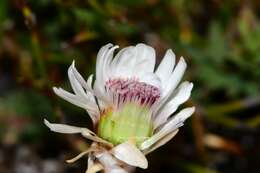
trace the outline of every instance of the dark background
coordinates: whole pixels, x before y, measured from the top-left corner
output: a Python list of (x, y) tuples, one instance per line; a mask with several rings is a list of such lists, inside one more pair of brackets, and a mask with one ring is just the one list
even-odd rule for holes
[(77, 173), (84, 172), (87, 166), (87, 157), (76, 163), (68, 165), (63, 161), (85, 149), (89, 142), (77, 135), (66, 135), (50, 133), (43, 123), (43, 117), (53, 121), (92, 128), (90, 119), (85, 111), (55, 96), (52, 90), (52, 86), (62, 86), (70, 91), (67, 75), (67, 69), (74, 59), (77, 69), (85, 78), (95, 71), (96, 54), (101, 46), (110, 42), (122, 47), (142, 42), (153, 46), (157, 52), (157, 63), (161, 60), (165, 51), (171, 47), (178, 57), (183, 56), (189, 64), (184, 79), (194, 82), (194, 87), (191, 98), (185, 106), (195, 105), (197, 109), (195, 114), (189, 119), (176, 137), (166, 145), (148, 155), (149, 167), (146, 171), (138, 168), (137, 172), (226, 173), (257, 173), (260, 169), (260, 108), (260, 8), (260, 1), (238, 0), (223, 1), (219, 0), (112, 0), (106, 1), (90, 0), (0, 0), (0, 173)]

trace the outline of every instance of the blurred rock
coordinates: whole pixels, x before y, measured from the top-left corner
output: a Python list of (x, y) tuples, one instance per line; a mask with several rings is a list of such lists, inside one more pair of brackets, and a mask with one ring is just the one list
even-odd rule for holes
[(64, 163), (59, 161), (53, 160), (46, 160), (42, 162), (42, 173), (63, 173), (64, 171), (63, 167), (62, 167), (61, 163)]
[(34, 155), (32, 151), (27, 147), (23, 146), (19, 147), (16, 153), (14, 165), (14, 173), (40, 173), (39, 164), (38, 160)]

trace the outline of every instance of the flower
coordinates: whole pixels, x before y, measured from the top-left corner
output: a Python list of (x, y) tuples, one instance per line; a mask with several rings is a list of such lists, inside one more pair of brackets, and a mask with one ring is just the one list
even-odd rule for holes
[(155, 71), (155, 50), (151, 47), (144, 44), (138, 44), (135, 46), (131, 46), (121, 49), (114, 58), (114, 51), (119, 47), (108, 44), (101, 48), (97, 55), (96, 70), (96, 79), (93, 86), (93, 75), (90, 75), (86, 82), (76, 69), (74, 61), (68, 70), (68, 75), (74, 94), (68, 92), (60, 88), (53, 88), (56, 94), (69, 102), (86, 110), (90, 116), (93, 122), (95, 132), (85, 128), (59, 124), (53, 124), (45, 120), (45, 124), (53, 131), (61, 133), (73, 134), (80, 133), (85, 137), (93, 141), (91, 146), (88, 150), (67, 162), (73, 162), (85, 154), (89, 154), (88, 171), (96, 172), (102, 169), (106, 172), (126, 172), (133, 167), (147, 168), (148, 164), (145, 155), (165, 144), (177, 134), (179, 127), (181, 127), (186, 119), (191, 116), (195, 109), (194, 107), (184, 108), (176, 114), (171, 116), (177, 110), (178, 106), (185, 102), (189, 99), (193, 85), (192, 83), (187, 81), (183, 82), (178, 86), (185, 71), (186, 67), (185, 60), (181, 57), (178, 63), (175, 66), (175, 54), (169, 49)]

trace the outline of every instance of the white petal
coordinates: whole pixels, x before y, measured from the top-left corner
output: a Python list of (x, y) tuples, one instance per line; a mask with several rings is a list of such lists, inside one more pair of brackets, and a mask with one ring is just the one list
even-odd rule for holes
[(92, 120), (94, 125), (96, 124), (99, 119), (100, 113), (99, 115), (99, 110), (94, 99), (94, 97), (91, 93), (87, 93), (87, 98), (83, 98), (80, 96), (72, 94), (66, 91), (61, 88), (52, 87), (55, 93), (56, 94), (65, 100), (69, 102), (86, 110), (89, 114)]
[(107, 167), (111, 167), (117, 165), (118, 165), (118, 161), (111, 155), (112, 154), (106, 151), (104, 151), (104, 152), (96, 154), (95, 156), (102, 164), (103, 165), (107, 168)]
[[(92, 99), (93, 97), (93, 102), (97, 104), (98, 104), (97, 109), (104, 110), (107, 106), (107, 104), (103, 101), (102, 101), (99, 96), (99, 98), (97, 97), (95, 98), (94, 96), (96, 92), (95, 91), (94, 89), (93, 91), (93, 95)], [(91, 74), (88, 79), (87, 82), (87, 83), (92, 89), (93, 74)], [(99, 115), (98, 113), (99, 116), (96, 118), (99, 119), (100, 117), (100, 113)], [(100, 95), (99, 93), (98, 95)]]
[(179, 130), (177, 129), (175, 130), (164, 137), (157, 142), (147, 149), (148, 150), (146, 150), (142, 152), (146, 155), (153, 151), (162, 146), (168, 142), (177, 134)]
[(120, 144), (113, 148), (111, 152), (116, 158), (132, 166), (140, 167), (141, 168), (146, 169), (148, 166), (148, 162), (146, 158), (143, 154), (135, 145), (128, 141), (127, 142)]
[[(162, 91), (162, 96), (159, 101), (155, 104), (153, 106), (155, 111), (153, 112), (157, 112), (167, 101), (181, 80), (182, 77), (185, 71), (187, 65), (186, 64), (185, 60), (181, 57), (179, 61), (174, 70), (170, 76), (169, 81), (168, 79), (168, 84), (166, 84), (166, 86)], [(153, 118), (154, 119), (156, 115), (154, 113)]]
[(108, 173), (127, 173), (129, 172), (125, 170), (125, 169), (120, 166), (122, 163), (122, 162), (118, 160), (109, 153), (105, 151), (106, 152), (100, 153), (102, 154), (97, 154), (96, 157), (100, 163), (104, 166), (104, 171)]
[(158, 76), (153, 73), (149, 72), (151, 73), (146, 73), (141, 77), (140, 78), (140, 82), (143, 82), (149, 84), (158, 88), (161, 89), (161, 81)]
[(104, 102), (107, 106), (111, 101), (105, 90), (105, 83), (110, 77), (112, 72), (110, 67), (113, 56), (114, 51), (118, 48), (118, 46), (110, 47), (113, 46), (109, 44), (101, 48), (102, 49), (101, 53), (98, 54), (96, 70), (96, 80), (94, 86), (94, 92), (95, 96)]
[(111, 68), (112, 74), (114, 78), (121, 77), (123, 77), (128, 78), (133, 76), (133, 72), (136, 60), (135, 57), (135, 47), (131, 46), (129, 46), (119, 51), (117, 55), (115, 57), (111, 64)]
[(100, 114), (99, 111), (98, 107), (96, 103), (95, 97), (93, 96), (93, 92), (94, 92), (91, 85), (93, 76), (92, 75), (89, 77), (87, 83), (75, 68), (75, 63), (74, 60), (68, 70), (68, 74), (71, 85), (76, 95), (70, 93), (60, 88), (58, 89), (54, 87), (54, 92), (61, 97), (66, 100), (80, 107), (85, 109), (89, 114), (94, 124), (95, 125), (99, 119)]
[(82, 132), (81, 128), (73, 126), (68, 125), (60, 124), (51, 123), (45, 119), (44, 118), (44, 122), (47, 127), (49, 127), (50, 130), (55, 132), (69, 134), (73, 134), (80, 133)]
[(105, 80), (103, 75), (104, 59), (108, 57), (106, 56), (108, 52), (113, 45), (112, 44), (108, 44), (104, 46), (103, 46), (99, 51), (97, 55), (96, 66), (96, 80), (94, 84), (95, 95), (100, 98), (106, 99), (104, 95), (104, 88)]
[(95, 111), (90, 110), (86, 110), (92, 121), (94, 128), (96, 126), (99, 121), (100, 117), (100, 114)]
[(82, 86), (75, 76), (73, 72), (73, 64), (69, 67), (68, 72), (68, 76), (72, 87), (74, 92), (75, 92), (76, 95), (79, 95), (83, 97), (87, 98), (87, 96)]
[(127, 77), (125, 78), (134, 77), (139, 77), (143, 76), (144, 73), (153, 72), (155, 64), (155, 52), (153, 48), (144, 44), (138, 44), (134, 47), (128, 47), (121, 50), (115, 58), (112, 63), (111, 69), (112, 67), (113, 75), (116, 77)]
[(139, 75), (140, 76), (145, 73), (149, 72), (153, 72), (154, 71), (155, 61), (155, 52), (154, 48), (151, 47), (147, 45), (143, 44), (139, 43), (141, 44), (137, 44), (135, 48), (136, 48), (136, 57), (135, 55), (136, 60), (136, 64), (137, 66), (135, 68), (136, 71)]
[(194, 106), (189, 108), (186, 108), (182, 110), (176, 115), (171, 118), (160, 130), (147, 140), (142, 143), (140, 147), (141, 150), (143, 150), (147, 149), (155, 143), (160, 140), (168, 134), (182, 126), (185, 120), (192, 115), (195, 110)]
[[(178, 124), (183, 124), (185, 120), (191, 116), (194, 112), (195, 111), (195, 107), (190, 107), (188, 108), (182, 109), (181, 111), (174, 116), (169, 119), (168, 121), (162, 128), (158, 133), (165, 131), (171, 131), (177, 129), (179, 127)], [(175, 127), (176, 125), (177, 127), (177, 128)]]
[(186, 65), (187, 67), (185, 60), (181, 57), (178, 63), (170, 77), (168, 81), (168, 83), (166, 91), (169, 92), (173, 91), (180, 81), (186, 69)]
[(92, 74), (88, 77), (87, 81), (87, 85), (91, 90), (92, 88), (92, 84), (93, 78), (93, 74)]
[(106, 55), (109, 50), (109, 49), (114, 45), (110, 43), (102, 47), (99, 51), (97, 55), (96, 66), (96, 80), (100, 81), (100, 82), (104, 83), (105, 82), (101, 80), (103, 80), (103, 76), (102, 69), (105, 55)]
[(109, 170), (109, 173), (128, 173), (128, 171), (124, 169), (119, 166), (115, 167), (114, 167)]
[(111, 76), (111, 70), (110, 68), (114, 53), (114, 51), (118, 48), (120, 47), (116, 45), (117, 46), (113, 46), (112, 49), (111, 47), (105, 56), (104, 57), (102, 69), (104, 82), (106, 82)]
[(93, 75), (90, 75), (89, 79), (88, 77), (88, 82), (86, 82), (82, 76), (80, 74), (75, 67), (75, 62), (74, 60), (71, 66), (72, 72), (77, 80), (81, 85), (82, 86), (88, 91), (90, 92), (92, 91), (92, 87), (91, 87)]
[(162, 109), (156, 117), (154, 121), (154, 128), (156, 128), (162, 124), (165, 123), (172, 113), (173, 113), (177, 110), (178, 106), (182, 104), (183, 103), (188, 100), (191, 94), (191, 91), (193, 87), (193, 84), (186, 81), (187, 82), (183, 82), (179, 87), (176, 94)]
[(56, 94), (65, 100), (71, 103), (84, 109), (86, 109), (86, 107), (87, 105), (83, 102), (78, 99), (77, 96), (66, 91), (61, 88), (59, 88), (53, 87), (53, 89), (55, 93)]
[(115, 57), (111, 63), (111, 68), (115, 74), (116, 71), (114, 70), (119, 66), (121, 65), (126, 66), (127, 64), (131, 66), (135, 61), (135, 59), (133, 58), (129, 58), (129, 56), (134, 56), (133, 50), (134, 48), (134, 46), (130, 46), (126, 47), (122, 49), (117, 53)]
[(79, 133), (84, 137), (90, 140), (97, 142), (102, 143), (111, 147), (113, 145), (106, 141), (98, 137), (95, 133), (90, 130), (86, 128), (79, 127), (73, 126), (62, 124), (51, 123), (45, 119), (44, 118), (44, 122), (47, 127), (52, 131), (60, 133), (69, 134), (75, 134)]
[(163, 89), (167, 83), (167, 81), (168, 81), (171, 74), (173, 70), (173, 68), (175, 64), (175, 55), (172, 50), (168, 49), (163, 59), (157, 69), (155, 73), (156, 73), (156, 75), (160, 78), (163, 85)]

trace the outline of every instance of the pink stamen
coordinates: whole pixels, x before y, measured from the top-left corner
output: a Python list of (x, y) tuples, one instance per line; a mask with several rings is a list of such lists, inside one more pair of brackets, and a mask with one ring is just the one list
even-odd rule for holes
[(143, 82), (139, 82), (138, 79), (133, 78), (129, 79), (125, 79), (118, 78), (114, 79), (109, 79), (106, 83), (105, 87), (108, 93), (109, 91), (113, 97), (113, 102), (118, 106), (126, 102), (137, 102), (141, 104), (141, 105), (145, 105), (152, 106), (160, 97), (160, 92), (159, 88), (156, 87)]

